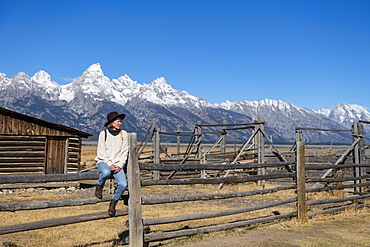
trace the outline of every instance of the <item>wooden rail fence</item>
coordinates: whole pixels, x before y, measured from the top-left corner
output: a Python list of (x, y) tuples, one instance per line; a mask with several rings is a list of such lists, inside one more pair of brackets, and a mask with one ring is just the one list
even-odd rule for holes
[[(277, 220), (297, 217), (300, 222), (306, 222), (310, 218), (320, 214), (333, 213), (351, 208), (360, 208), (369, 206), (366, 200), (370, 197), (370, 194), (366, 192), (370, 185), (367, 181), (370, 175), (333, 177), (308, 177), (306, 171), (332, 169), (336, 171), (348, 169), (352, 170), (359, 168), (370, 167), (370, 164), (345, 164), (305, 165), (305, 144), (297, 141), (296, 161), (292, 162), (218, 164), (178, 164), (138, 163), (136, 134), (130, 132), (130, 152), (128, 164), (128, 186), (129, 192), (128, 209), (119, 210), (117, 216), (129, 215), (126, 224), (129, 229), (129, 246), (143, 246), (147, 243), (197, 234), (228, 229)], [(157, 218), (142, 219), (142, 205), (149, 205), (180, 202), (217, 200), (275, 193), (283, 190), (292, 190), (296, 191), (296, 196), (249, 206), (224, 210)], [(276, 181), (283, 178), (286, 185), (280, 185), (274, 188), (240, 192), (197, 195), (187, 195), (157, 198), (142, 198), (141, 188), (145, 186), (235, 183), (266, 181)], [(252, 219), (244, 218), (239, 221), (223, 223), (219, 225), (205, 226), (188, 229), (180, 229), (169, 232), (160, 232), (152, 233), (144, 231), (144, 227), (156, 225), (241, 214), (245, 217), (245, 213), (265, 209), (273, 210), (274, 207), (289, 205), (290, 212), (276, 215), (271, 212), (262, 217)], [(142, 171), (182, 171), (209, 170), (258, 169), (264, 168), (266, 173), (251, 176), (181, 179), (141, 180), (140, 175)], [(109, 218), (107, 212), (98, 212), (96, 213), (88, 214), (0, 227), (0, 235), (16, 232), (26, 231), (93, 220)], [(45, 175), (18, 175), (0, 176), (0, 183), (68, 181), (94, 179), (98, 179), (98, 173), (94, 172)], [(100, 200), (92, 198), (81, 200), (67, 200), (55, 202), (16, 204), (0, 204), (0, 211), (10, 211), (38, 209), (42, 208), (89, 204), (110, 200), (106, 198)], [(342, 198), (336, 198), (320, 200), (309, 200), (306, 194), (327, 191), (344, 190), (353, 191), (353, 195)], [(317, 205), (336, 205), (330, 209), (319, 210)], [(292, 167), (292, 170), (280, 169), (287, 166)], [(361, 192), (356, 192), (356, 188), (362, 188)], [(314, 186), (317, 182), (322, 186)]]

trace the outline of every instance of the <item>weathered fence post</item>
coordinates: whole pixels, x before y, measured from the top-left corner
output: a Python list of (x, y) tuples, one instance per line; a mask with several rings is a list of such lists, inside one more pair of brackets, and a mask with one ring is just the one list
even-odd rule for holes
[[(223, 126), (221, 134), (222, 138), (220, 145), (220, 149), (222, 157), (223, 156), (227, 155), (226, 154), (226, 144), (227, 146), (226, 137), (227, 134), (226, 127), (227, 126)], [(225, 160), (225, 158), (224, 157), (220, 159), (220, 162), (224, 162)], [(227, 121), (225, 120), (222, 122), (226, 125), (227, 123)]]
[(177, 140), (177, 157), (179, 157), (181, 150), (181, 139), (180, 135), (181, 131), (181, 125), (178, 125), (177, 128), (177, 135), (178, 133)]
[(302, 132), (296, 129), (295, 134), (296, 146), (297, 144), (297, 143), (302, 141)]
[[(264, 137), (262, 132), (264, 131), (264, 124), (260, 123), (257, 124), (259, 125), (255, 125), (254, 130), (255, 132), (258, 131), (258, 133), (256, 133), (255, 140), (255, 146), (257, 150), (257, 163), (265, 163), (265, 152), (264, 147), (265, 149)], [(266, 173), (266, 169), (264, 168), (258, 168), (258, 175), (265, 175)], [(257, 118), (253, 121), (258, 122), (263, 122), (263, 118), (261, 116), (257, 116)], [(259, 180), (258, 183), (258, 185), (263, 186), (265, 185), (265, 181), (263, 180)]]
[(127, 171), (128, 182), (129, 198), (129, 247), (143, 247), (143, 225), (142, 221), (141, 200), (141, 194), (140, 171), (138, 161), (136, 146), (137, 144), (137, 138), (136, 133), (129, 133), (129, 155)]
[(297, 145), (297, 163), (296, 176), (297, 190), (298, 212), (298, 221), (301, 223), (305, 223), (308, 221), (307, 212), (306, 196), (305, 177), (305, 143), (300, 141), (296, 143)]
[(195, 133), (196, 137), (196, 145), (198, 145), (197, 147), (196, 156), (197, 158), (201, 158), (202, 156), (202, 136), (201, 121), (198, 121), (197, 124)]
[[(156, 119), (153, 119), (154, 128), (153, 129), (153, 137), (152, 141), (153, 149), (153, 163), (160, 163), (160, 129), (156, 127)], [(160, 178), (160, 171), (153, 171), (152, 174), (152, 179), (159, 180)]]
[[(360, 164), (364, 163), (363, 157), (364, 157), (363, 153), (364, 147), (364, 134), (363, 123), (356, 121), (355, 121), (352, 126), (352, 133), (353, 139), (354, 141), (360, 137), (360, 141), (355, 145), (353, 149), (354, 157), (354, 163), (356, 164)], [(356, 166), (358, 167), (355, 167), (353, 172), (355, 177), (361, 176), (364, 175), (364, 168), (362, 167)], [(355, 187), (354, 190), (358, 192), (360, 192), (363, 190), (362, 187)], [(361, 183), (361, 180), (355, 180), (354, 183), (356, 184)]]

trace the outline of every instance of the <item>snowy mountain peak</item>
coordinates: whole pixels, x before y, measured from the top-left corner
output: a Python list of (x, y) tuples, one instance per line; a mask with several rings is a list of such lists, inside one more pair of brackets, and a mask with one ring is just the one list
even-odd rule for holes
[(100, 80), (104, 80), (104, 82), (106, 82), (110, 80), (106, 77), (105, 77), (102, 69), (99, 63), (96, 63), (87, 68), (79, 79), (80, 84), (81, 83), (90, 83), (94, 84), (100, 81)]
[(149, 84), (150, 87), (153, 88), (161, 89), (165, 91), (170, 90), (174, 90), (167, 82), (164, 77), (160, 77), (156, 79)]
[(24, 79), (29, 79), (29, 77), (26, 73), (22, 72), (19, 72), (15, 77), (14, 75), (13, 80)]
[(80, 85), (82, 90), (86, 93), (91, 93), (95, 94), (101, 92), (105, 92), (105, 91), (110, 89), (111, 87), (111, 83), (109, 78), (105, 76), (101, 67), (99, 63), (91, 65), (87, 70), (83, 72), (82, 76), (77, 79), (75, 83)]
[(218, 107), (225, 108), (223, 109), (233, 110), (237, 109), (238, 112), (243, 112), (246, 108), (250, 109), (254, 109), (254, 114), (257, 115), (265, 108), (270, 108), (275, 110), (276, 111), (290, 111), (291, 109), (302, 110), (303, 110), (303, 108), (297, 107), (290, 103), (284, 102), (280, 100), (266, 99), (262, 99), (264, 100), (253, 101), (243, 100), (245, 101), (232, 102), (228, 101), (218, 104), (214, 104)]
[(0, 82), (4, 80), (9, 80), (9, 79), (5, 73), (0, 73)]
[(340, 108), (350, 110), (354, 112), (361, 112), (366, 111), (366, 108), (365, 108), (361, 106), (356, 104), (340, 103), (336, 105), (332, 108), (334, 109), (336, 108)]
[(367, 110), (366, 108), (356, 104), (340, 103), (336, 105), (329, 111), (328, 117), (333, 119), (339, 123), (347, 127), (350, 127), (354, 120), (355, 121), (361, 120), (370, 121), (370, 114)]
[(34, 81), (39, 82), (44, 82), (48, 81), (46, 82), (52, 81), (51, 76), (46, 72), (42, 70), (41, 70), (37, 72), (30, 78)]
[(168, 84), (165, 79), (164, 77), (160, 77), (156, 78), (152, 83), (151, 81), (151, 84), (156, 85), (167, 84), (168, 86)]
[[(132, 80), (126, 73), (125, 75), (120, 77), (117, 79), (113, 79), (112, 81), (112, 85), (113, 89), (120, 93), (126, 94), (129, 94), (133, 92), (134, 91), (138, 91), (140, 87), (140, 86), (137, 82), (137, 81)], [(130, 95), (126, 95), (128, 96)]]
[(113, 79), (112, 82), (115, 81), (120, 81), (118, 82), (124, 86), (131, 87), (133, 85), (137, 84), (137, 81), (132, 80), (127, 74), (126, 74), (122, 76), (117, 79)]
[(92, 65), (85, 70), (80, 77), (79, 77), (73, 82), (69, 84), (62, 86), (60, 95), (60, 99), (69, 102), (78, 97), (83, 97), (87, 96), (97, 99), (95, 100), (111, 99), (112, 85), (109, 78), (105, 76), (103, 72), (99, 63), (97, 63)]
[(13, 87), (17, 88), (17, 87), (21, 90), (28, 91), (31, 87), (29, 81), (30, 83), (30, 77), (26, 74), (23, 72), (19, 72), (18, 74), (11, 79), (11, 83)]
[(91, 65), (86, 69), (86, 71), (84, 72), (93, 73), (103, 74), (103, 73), (100, 63), (96, 63)]
[(123, 79), (121, 80), (134, 81), (126, 74), (120, 77), (119, 78)]

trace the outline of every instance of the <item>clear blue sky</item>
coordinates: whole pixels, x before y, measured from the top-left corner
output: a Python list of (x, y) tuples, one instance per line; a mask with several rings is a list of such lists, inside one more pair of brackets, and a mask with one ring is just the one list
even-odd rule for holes
[(22, 71), (31, 76), (39, 70), (44, 70), (50, 74), (53, 80), (61, 84), (67, 84), (66, 78), (78, 78), (91, 64), (100, 63), (106, 76), (112, 80), (126, 74), (140, 83), (149, 83), (162, 75), (172, 87), (205, 99), (212, 103), (228, 101), (271, 99), (280, 100), (311, 109), (328, 108), (343, 102), (370, 107), (370, 0), (156, 0), (88, 0), (0, 0), (0, 71), (11, 77)]

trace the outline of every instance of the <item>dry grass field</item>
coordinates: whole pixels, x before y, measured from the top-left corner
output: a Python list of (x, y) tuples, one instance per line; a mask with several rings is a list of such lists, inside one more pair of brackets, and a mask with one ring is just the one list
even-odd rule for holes
[[(308, 225), (302, 225), (294, 220), (284, 220), (213, 233), (204, 234), (153, 243), (150, 246), (233, 246), (370, 246), (370, 236), (365, 229), (370, 226), (369, 209), (362, 210), (349, 210), (337, 215), (316, 217), (310, 220)], [(128, 216), (124, 216), (50, 228), (10, 234), (0, 235), (0, 244), (6, 242), (12, 242), (19, 246), (82, 246), (121, 246), (123, 237), (128, 229), (124, 226)], [(154, 218), (220, 210), (247, 206), (279, 199), (295, 197), (294, 190), (289, 190), (267, 195), (259, 195), (243, 198), (153, 205), (143, 205), (143, 218)], [(45, 189), (4, 191), (0, 196), (1, 203), (30, 202), (85, 198), (93, 197), (95, 181), (84, 181), (84, 189)], [(108, 203), (100, 203), (96, 205), (90, 205), (15, 212), (0, 212), (1, 218), (0, 226), (4, 226), (47, 219), (71, 216), (108, 210)], [(248, 191), (263, 188), (253, 183), (246, 183), (242, 184), (229, 184), (224, 186), (220, 192), (215, 185), (163, 186), (144, 187), (142, 191), (143, 197), (159, 197), (192, 194), (206, 194)], [(238, 215), (154, 226), (149, 227), (151, 232), (157, 232), (211, 225), (235, 221), (244, 218), (252, 218), (274, 214), (282, 214), (295, 210), (292, 204)], [(96, 150), (95, 146), (82, 146), (82, 163), (88, 167), (95, 165), (92, 161), (95, 156)], [(334, 194), (328, 193), (319, 193), (314, 195), (312, 199), (331, 198)], [(126, 208), (120, 201), (118, 208)], [(343, 228), (339, 227), (337, 222), (342, 222)], [(325, 229), (327, 225), (332, 225), (332, 229)], [(275, 186), (267, 184), (265, 188), (270, 188)], [(281, 236), (289, 236), (291, 240), (285, 239)], [(109, 193), (106, 187), (104, 194)]]

